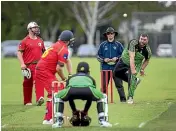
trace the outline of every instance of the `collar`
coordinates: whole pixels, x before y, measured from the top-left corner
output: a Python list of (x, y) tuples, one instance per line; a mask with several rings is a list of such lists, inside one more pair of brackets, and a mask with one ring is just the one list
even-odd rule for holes
[(111, 42), (107, 40), (108, 43), (114, 43), (115, 41), (115, 39)]
[[(31, 39), (28, 34), (26, 37), (26, 39)], [(40, 38), (41, 37), (36, 36), (38, 40), (39, 37)], [(31, 40), (37, 40), (35, 39), (33, 39)]]
[(59, 40), (56, 42), (64, 46), (64, 47), (68, 47), (67, 46), (63, 41)]

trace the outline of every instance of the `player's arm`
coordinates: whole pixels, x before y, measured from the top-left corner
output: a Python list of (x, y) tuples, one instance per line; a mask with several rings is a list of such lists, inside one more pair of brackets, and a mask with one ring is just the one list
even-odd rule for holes
[(56, 67), (57, 74), (59, 75), (63, 82), (64, 81), (66, 80), (65, 74), (64, 76), (63, 70), (64, 64), (62, 63), (58, 63)]
[(148, 64), (149, 64), (149, 60), (150, 60), (152, 54), (150, 48), (148, 47), (146, 47), (147, 51), (147, 54), (145, 55), (145, 59), (141, 67), (141, 71), (140, 72), (141, 76), (145, 75), (144, 71)]
[(145, 59), (141, 67), (141, 71), (144, 71), (147, 66), (149, 62), (149, 59), (146, 60)]
[(98, 49), (97, 56), (97, 60), (102, 63), (103, 62), (104, 62), (103, 49), (103, 45), (102, 47), (103, 43), (101, 43)]
[(26, 64), (25, 66), (23, 58), (23, 54), (25, 47), (25, 43), (23, 42), (21, 42), (18, 47), (17, 56), (18, 59), (20, 63), (21, 67), (21, 69), (25, 69), (26, 68)]
[(64, 48), (61, 48), (61, 50), (59, 50), (58, 55), (58, 59), (57, 57), (58, 61), (57, 66), (56, 65), (56, 70), (58, 74), (64, 82), (66, 79), (67, 79), (64, 74), (63, 71), (64, 64), (67, 64), (68, 56), (68, 50), (64, 50)]
[(137, 43), (136, 44), (137, 41), (136, 40), (132, 40), (129, 44), (128, 51), (129, 52), (130, 64), (131, 73), (134, 74), (136, 74), (135, 63), (134, 59), (135, 55), (135, 46)]
[(70, 59), (67, 59), (66, 66), (69, 76), (72, 74), (72, 64)]

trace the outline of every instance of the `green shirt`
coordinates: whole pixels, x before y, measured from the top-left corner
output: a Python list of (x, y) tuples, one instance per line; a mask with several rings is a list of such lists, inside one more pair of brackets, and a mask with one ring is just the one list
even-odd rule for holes
[(147, 60), (151, 58), (151, 54), (152, 56), (151, 50), (148, 44), (144, 47), (142, 48), (139, 47), (139, 45), (138, 40), (134, 39), (129, 42), (131, 43), (129, 43), (127, 48), (125, 49), (124, 50), (121, 57), (124, 63), (128, 65), (130, 65), (130, 61), (129, 52), (127, 51), (135, 52), (135, 59), (134, 57), (135, 65), (137, 66), (141, 66), (142, 63), (144, 59)]
[(67, 82), (66, 86), (69, 87), (75, 87), (76, 89), (76, 87), (80, 88), (81, 87), (85, 87), (96, 88), (96, 84), (94, 79), (90, 76), (83, 73), (78, 73), (80, 74), (76, 74), (70, 77)]

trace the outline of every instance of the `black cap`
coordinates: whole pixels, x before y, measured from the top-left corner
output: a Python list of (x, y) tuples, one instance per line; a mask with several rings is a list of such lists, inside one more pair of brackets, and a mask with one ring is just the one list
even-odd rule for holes
[(89, 68), (89, 64), (86, 62), (80, 62), (77, 67), (77, 73), (81, 72), (84, 73), (88, 74), (90, 72)]
[(112, 28), (113, 27), (108, 27), (106, 31), (106, 32), (103, 33), (103, 34), (106, 38), (106, 34), (109, 33), (115, 33), (115, 36), (119, 35), (117, 34), (119, 33)]

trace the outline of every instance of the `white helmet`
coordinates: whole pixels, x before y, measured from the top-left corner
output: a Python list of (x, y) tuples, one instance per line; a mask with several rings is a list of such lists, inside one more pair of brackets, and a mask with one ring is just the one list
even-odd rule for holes
[(36, 22), (30, 22), (27, 27), (27, 30), (31, 29), (29, 28), (40, 27)]

